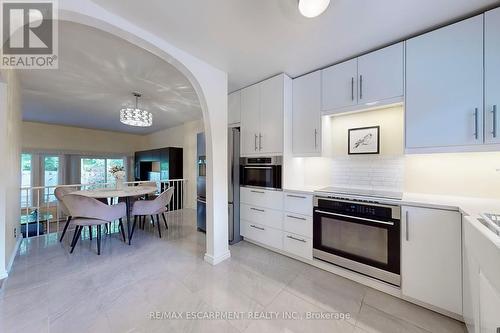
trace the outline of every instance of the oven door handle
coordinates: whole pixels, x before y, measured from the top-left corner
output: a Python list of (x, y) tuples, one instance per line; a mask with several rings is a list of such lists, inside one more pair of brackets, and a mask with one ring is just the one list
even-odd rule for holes
[(272, 170), (272, 167), (267, 167), (251, 166), (246, 166), (243, 168), (248, 169), (261, 169)]
[(323, 214), (330, 215), (334, 216), (341, 217), (349, 218), (359, 220), (381, 224), (394, 226), (395, 223), (393, 222), (376, 220), (372, 219), (357, 217), (348, 215), (333, 213), (320, 210), (316, 210), (314, 211)]

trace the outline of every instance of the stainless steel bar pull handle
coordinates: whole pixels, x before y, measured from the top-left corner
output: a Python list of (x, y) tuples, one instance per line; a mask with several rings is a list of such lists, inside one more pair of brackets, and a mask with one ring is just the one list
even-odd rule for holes
[(265, 194), (265, 192), (263, 191), (251, 190), (252, 194), (253, 193)]
[(259, 209), (251, 207), (250, 209), (256, 211), (261, 212), (265, 212), (265, 210), (261, 209)]
[(475, 133), (474, 131), (474, 136), (477, 141), (478, 137), (478, 108), (475, 108), (474, 115), (474, 127)]
[(296, 198), (302, 199), (306, 199), (306, 198), (305, 196), (301, 196), (292, 194), (287, 194), (287, 197)]
[(497, 136), (497, 105), (493, 105), (492, 114), (492, 134), (493, 138), (496, 138)]
[(262, 135), (263, 134), (259, 133), (259, 151), (263, 150), (262, 149)]
[(364, 76), (360, 75), (360, 92), (359, 94), (361, 100), (363, 97), (363, 77)]
[(316, 128), (314, 131), (314, 145), (316, 149), (317, 147), (317, 134), (318, 130)]
[(388, 221), (383, 221), (365, 218), (335, 213), (333, 213), (321, 210), (316, 209), (315, 212), (328, 215), (334, 216), (347, 218), (364, 221), (393, 226), (396, 223)]
[(406, 211), (405, 216), (405, 231), (406, 241), (409, 241), (409, 215), (408, 211)]
[(272, 167), (267, 167), (251, 166), (245, 166), (244, 169), (263, 169), (272, 170)]
[(287, 215), (288, 219), (289, 218), (300, 220), (306, 221), (306, 218), (298, 217), (290, 215)]
[(351, 80), (351, 100), (354, 101), (354, 77), (352, 77)]
[(258, 138), (257, 134), (255, 134), (254, 145), (254, 149), (256, 152), (258, 147), (257, 146), (257, 138)]
[(305, 241), (307, 240), (298, 238), (288, 235), (287, 234), (287, 238), (298, 241), (305, 243), (307, 242)]
[(253, 225), (250, 225), (251, 227), (256, 229), (264, 231), (266, 229), (264, 228)]

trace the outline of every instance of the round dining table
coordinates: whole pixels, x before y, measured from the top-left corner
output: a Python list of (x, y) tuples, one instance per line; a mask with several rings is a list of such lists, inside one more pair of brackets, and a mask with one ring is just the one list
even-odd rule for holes
[(112, 188), (104, 188), (89, 190), (81, 190), (70, 193), (84, 196), (96, 199), (119, 198), (124, 198), (126, 205), (126, 219), (128, 239), (128, 244), (131, 244), (130, 216), (131, 208), (131, 198), (135, 197), (139, 197), (150, 194), (153, 194), (157, 192), (157, 187), (151, 186), (124, 186), (126, 187), (116, 189)]

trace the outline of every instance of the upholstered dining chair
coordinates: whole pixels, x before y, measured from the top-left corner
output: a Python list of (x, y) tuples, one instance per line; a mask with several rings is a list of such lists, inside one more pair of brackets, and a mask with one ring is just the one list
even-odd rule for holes
[(71, 221), (72, 217), (68, 209), (64, 203), (63, 201), (63, 197), (68, 194), (75, 191), (75, 189), (74, 188), (66, 187), (56, 187), (54, 191), (54, 194), (59, 203), (59, 206), (63, 214), (67, 216), (66, 222), (59, 240), (61, 242), (63, 239), (66, 232)]
[(125, 237), (122, 219), (126, 214), (126, 203), (119, 203), (115, 205), (107, 205), (95, 199), (76, 194), (68, 194), (63, 197), (63, 201), (69, 211), (76, 228), (71, 245), (71, 252), (72, 254), (80, 236), (81, 232), (84, 227), (87, 226), (91, 228), (96, 225), (97, 229), (97, 254), (100, 255), (101, 239), (101, 225), (104, 225), (115, 220), (120, 220), (120, 228), (125, 241)]
[(153, 200), (143, 200), (134, 202), (131, 213), (134, 217), (134, 221), (131, 234), (131, 238), (133, 236), (138, 218), (144, 221), (147, 216), (151, 216), (152, 221), (154, 222), (154, 216), (156, 216), (159, 237), (161, 238), (161, 232), (159, 215), (162, 215), (163, 219), (166, 229), (168, 229), (168, 225), (164, 213), (168, 211), (167, 205), (169, 204), (172, 198), (174, 191), (174, 186), (170, 187)]

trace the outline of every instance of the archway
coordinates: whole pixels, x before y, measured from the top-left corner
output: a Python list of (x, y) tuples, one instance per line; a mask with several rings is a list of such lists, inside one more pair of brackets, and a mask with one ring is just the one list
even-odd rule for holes
[(228, 246), (228, 202), (227, 191), (228, 187), (227, 170), (227, 74), (207, 64), (152, 34), (109, 12), (88, 0), (60, 2), (59, 15), (59, 20), (72, 22), (90, 26), (121, 38), (156, 55), (175, 67), (186, 76), (194, 88), (198, 96), (202, 110), (207, 146), (207, 231), (206, 235), (207, 241), (205, 260), (212, 264), (216, 264), (230, 257)]

